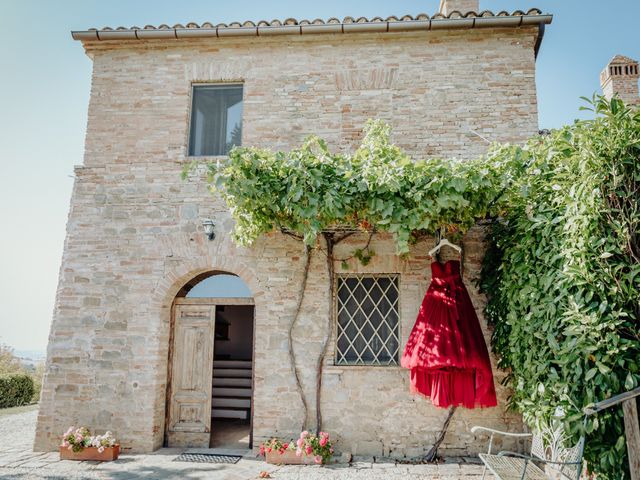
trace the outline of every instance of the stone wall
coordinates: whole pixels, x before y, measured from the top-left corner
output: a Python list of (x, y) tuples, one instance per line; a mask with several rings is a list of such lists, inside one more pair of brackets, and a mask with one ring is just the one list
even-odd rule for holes
[[(357, 145), (365, 119), (379, 116), (393, 125), (393, 140), (417, 158), (434, 156), (468, 158), (481, 154), (487, 145), (474, 131), (490, 140), (519, 142), (537, 131), (533, 46), (537, 28), (518, 29), (265, 38), (98, 43), (84, 44), (94, 63), (84, 165), (77, 168), (48, 351), (35, 448), (53, 449), (69, 425), (86, 425), (97, 431), (112, 429), (126, 448), (150, 452), (163, 444), (170, 310), (175, 294), (194, 276), (214, 269), (239, 275), (254, 293), (256, 313), (255, 351), (254, 441), (276, 434), (291, 437), (304, 423), (287, 353), (287, 329), (292, 317), (302, 273), (302, 245), (279, 234), (267, 235), (250, 248), (236, 248), (229, 236), (233, 225), (223, 201), (212, 199), (200, 178), (179, 179), (186, 157), (191, 84), (195, 82), (244, 81), (243, 144), (287, 149), (299, 144), (307, 134), (318, 133), (333, 147), (345, 151)], [(395, 367), (335, 367), (330, 355), (325, 373), (324, 428), (337, 436), (340, 450), (363, 454), (416, 455), (428, 448), (446, 413), (409, 394), (408, 372)], [(307, 295), (294, 339), (306, 393), (314, 399), (314, 367), (328, 319), (327, 273), (324, 260), (318, 252), (313, 257)], [(407, 260), (396, 258), (392, 241), (382, 235), (373, 240), (377, 255), (365, 271), (401, 274), (401, 336), (406, 340), (429, 280), (426, 242), (416, 246)], [(444, 444), (444, 453), (474, 453), (485, 446), (469, 433), (469, 425), (479, 423), (507, 430), (520, 429), (519, 417), (504, 412), (507, 393), (498, 385), (503, 373), (495, 371), (500, 405), (493, 409), (457, 412)], [(484, 302), (473, 286), (482, 257), (482, 231), (473, 229), (466, 240), (465, 278), (479, 313)], [(200, 221), (208, 216), (217, 223), (216, 239), (210, 242), (203, 236)], [(338, 247), (339, 256), (363, 240), (354, 237)], [(310, 411), (306, 425), (313, 428), (314, 411)]]

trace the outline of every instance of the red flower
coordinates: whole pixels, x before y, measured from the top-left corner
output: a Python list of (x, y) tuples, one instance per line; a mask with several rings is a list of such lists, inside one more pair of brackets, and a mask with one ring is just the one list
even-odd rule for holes
[(313, 449), (312, 446), (308, 445), (306, 448), (306, 452), (309, 456), (310, 455), (313, 453)]

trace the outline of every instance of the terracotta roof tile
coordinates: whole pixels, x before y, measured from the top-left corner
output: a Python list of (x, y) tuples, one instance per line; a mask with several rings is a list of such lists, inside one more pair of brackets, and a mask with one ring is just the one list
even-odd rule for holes
[[(261, 28), (266, 33), (292, 33), (296, 34), (311, 33), (342, 33), (364, 31), (389, 31), (422, 30), (456, 28), (471, 28), (530, 25), (551, 23), (552, 15), (542, 13), (538, 8), (532, 8), (526, 12), (519, 10), (510, 13), (506, 11), (494, 12), (487, 10), (479, 12), (468, 12), (452, 11), (446, 16), (438, 12), (432, 16), (423, 13), (412, 15), (367, 18), (361, 17), (356, 18), (348, 16), (341, 20), (334, 17), (325, 20), (317, 18), (312, 20), (304, 19), (298, 20), (294, 18), (268, 20), (220, 23), (215, 26), (212, 22), (179, 24), (171, 26), (164, 24), (158, 26), (146, 25), (142, 28), (136, 26), (112, 28), (107, 26), (101, 29), (92, 28), (86, 31), (72, 31), (73, 38), (80, 40), (121, 40), (163, 38), (185, 38), (218, 36), (239, 35), (261, 35)], [(164, 32), (171, 29), (172, 33)]]
[[(443, 19), (507, 16), (522, 16), (541, 15), (542, 11), (536, 8), (532, 8), (526, 12), (519, 10), (510, 13), (506, 11), (502, 11), (495, 13), (489, 10), (485, 10), (479, 13), (471, 11), (464, 13), (457, 10), (450, 12), (448, 16), (438, 13), (434, 14), (433, 16), (423, 13), (413, 16), (409, 14), (399, 17), (393, 15), (385, 18), (379, 17), (374, 17), (370, 19), (366, 17), (360, 17), (356, 19), (350, 16), (345, 17), (342, 21), (334, 17), (325, 20), (318, 18), (313, 20), (288, 18), (283, 21), (276, 19), (269, 21), (261, 20), (256, 23), (250, 20), (242, 22), (235, 21), (228, 24), (222, 23), (217, 24), (217, 27), (250, 26), (250, 27), (263, 26), (273, 26), (292, 25), (311, 24), (316, 25), (340, 23), (369, 23), (399, 21), (413, 21), (418, 20)], [(212, 23), (204, 22), (201, 26), (196, 22), (190, 22), (184, 25), (178, 23), (171, 27), (166, 24), (162, 24), (158, 26), (145, 25), (144, 29), (191, 28), (214, 28)], [(136, 26), (126, 27), (120, 26), (114, 30), (137, 30), (141, 28)], [(91, 31), (113, 31), (113, 28), (106, 26), (101, 29), (93, 28), (88, 29)]]

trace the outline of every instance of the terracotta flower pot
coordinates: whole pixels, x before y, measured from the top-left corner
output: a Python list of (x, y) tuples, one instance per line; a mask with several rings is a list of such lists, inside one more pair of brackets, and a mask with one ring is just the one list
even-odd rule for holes
[(295, 450), (288, 450), (281, 454), (276, 451), (266, 452), (266, 462), (270, 464), (281, 465), (311, 465), (315, 464), (314, 456), (310, 455), (311, 456), (305, 455), (297, 456)]
[(82, 450), (78, 452), (75, 452), (66, 447), (59, 446), (60, 460), (75, 460), (84, 461), (88, 460), (93, 461), (109, 461), (116, 460), (119, 455), (120, 446), (117, 444), (112, 447), (105, 447), (103, 451), (99, 452), (97, 447), (86, 447)]

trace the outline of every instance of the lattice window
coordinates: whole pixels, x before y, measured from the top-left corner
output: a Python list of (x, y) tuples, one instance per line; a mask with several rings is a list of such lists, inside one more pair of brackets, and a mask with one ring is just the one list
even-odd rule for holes
[(397, 275), (372, 276), (358, 275), (337, 276), (337, 323), (336, 364), (343, 365), (397, 365), (399, 350), (399, 295)]

